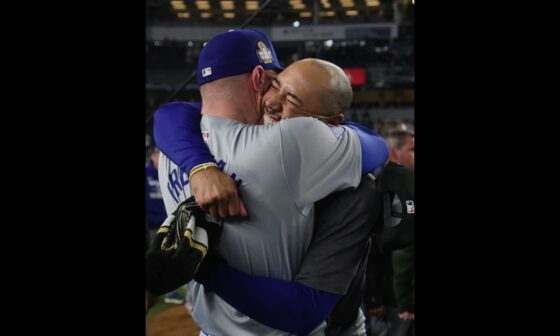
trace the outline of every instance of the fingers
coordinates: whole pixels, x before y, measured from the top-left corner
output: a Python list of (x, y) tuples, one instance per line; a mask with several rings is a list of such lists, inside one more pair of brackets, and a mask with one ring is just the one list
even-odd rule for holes
[(248, 216), (248, 213), (246, 208), (243, 202), (240, 199), (240, 216), (244, 217)]
[(217, 213), (220, 218), (225, 218), (231, 216), (237, 216), (239, 212), (239, 200), (236, 189), (230, 190), (225, 189), (220, 192), (217, 191), (213, 193), (210, 199), (211, 206), (215, 208)]
[[(220, 211), (217, 205), (211, 205), (213, 204), (208, 205), (204, 204), (205, 205), (201, 205), (199, 202), (198, 206), (202, 209), (202, 211), (209, 213), (211, 217), (219, 217), (220, 213)], [(197, 202), (198, 204), (198, 201)]]
[(204, 205), (213, 216), (217, 216), (221, 218), (231, 217), (240, 216), (238, 215), (246, 216), (247, 214), (246, 208), (240, 199), (236, 188), (232, 187), (224, 190), (216, 190), (209, 194), (205, 195), (206, 196), (200, 203)]
[(248, 214), (247, 210), (244, 204), (236, 193), (231, 198), (223, 199), (218, 200), (211, 203), (207, 203), (203, 206), (201, 206), (202, 210), (207, 212), (214, 216), (222, 218), (232, 217), (239, 216), (246, 217)]
[(212, 205), (207, 207), (207, 211), (211, 216), (215, 217), (219, 217), (219, 208), (218, 206)]
[(230, 216), (238, 216), (240, 211), (240, 204), (241, 202), (236, 192), (232, 199), (228, 202), (226, 204), (228, 207), (228, 212)]
[(212, 199), (208, 199), (204, 197), (202, 197), (196, 198), (196, 196), (195, 195), (196, 201), (197, 203), (201, 209), (205, 212), (209, 213), (211, 216), (223, 218), (223, 214), (225, 213), (222, 206), (216, 201), (212, 201)]
[(245, 206), (240, 199), (235, 181), (229, 176), (217, 169), (210, 168), (199, 172), (192, 176), (190, 183), (192, 193), (195, 197), (197, 204), (206, 212), (213, 216), (221, 218), (240, 216), (247, 216), (247, 211)]
[(224, 218), (228, 216), (228, 203), (222, 201), (218, 203), (218, 210), (219, 216), (220, 218)]

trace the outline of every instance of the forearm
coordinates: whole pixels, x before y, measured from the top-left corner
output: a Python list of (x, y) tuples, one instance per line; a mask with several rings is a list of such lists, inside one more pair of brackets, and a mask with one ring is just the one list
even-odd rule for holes
[(246, 315), (270, 327), (299, 335), (306, 335), (326, 319), (340, 299), (340, 295), (325, 292), (308, 287), (298, 282), (275, 279), (251, 275), (236, 270), (222, 263), (218, 263), (214, 268), (210, 280), (204, 283), (205, 288), (211, 290), (235, 308)]
[(154, 137), (156, 144), (161, 151), (174, 162), (184, 171), (188, 173), (196, 166), (208, 162), (215, 162), (214, 158), (202, 138), (200, 126), (201, 115), (199, 103), (195, 103), (176, 102), (164, 105), (157, 110), (154, 115)]

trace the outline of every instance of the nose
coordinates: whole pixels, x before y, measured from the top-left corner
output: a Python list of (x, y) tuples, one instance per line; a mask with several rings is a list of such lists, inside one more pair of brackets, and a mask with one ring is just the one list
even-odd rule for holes
[(279, 90), (273, 94), (270, 100), (274, 102), (274, 103), (281, 104), (285, 99), (288, 93), (283, 90)]
[(282, 98), (283, 94), (277, 93), (268, 98), (265, 103), (266, 111), (269, 114), (278, 114), (282, 112), (282, 104), (283, 100)]
[(271, 107), (268, 103), (265, 103), (265, 106), (264, 111), (267, 116), (272, 119), (276, 121), (280, 120), (281, 118), (282, 111), (281, 110), (281, 104), (279, 108), (280, 109)]

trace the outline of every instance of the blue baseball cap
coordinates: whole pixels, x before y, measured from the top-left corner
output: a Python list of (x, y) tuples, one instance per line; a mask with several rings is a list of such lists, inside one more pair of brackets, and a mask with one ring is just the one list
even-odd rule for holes
[(283, 70), (278, 60), (277, 56), (270, 40), (266, 34), (257, 30), (251, 29), (240, 29), (238, 30), (233, 30), (217, 35), (207, 42), (200, 52), (199, 57), (197, 71), (197, 77), (199, 85), (218, 79), (251, 72), (255, 66), (260, 65), (265, 69)]

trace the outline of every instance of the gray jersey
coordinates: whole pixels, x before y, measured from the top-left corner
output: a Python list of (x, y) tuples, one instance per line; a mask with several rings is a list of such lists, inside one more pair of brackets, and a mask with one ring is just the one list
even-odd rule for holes
[[(249, 212), (249, 218), (241, 221), (226, 221), (219, 243), (215, 248), (232, 267), (251, 274), (287, 280), (292, 280), (297, 272), (313, 233), (314, 211), (313, 203), (335, 191), (358, 186), (361, 176), (361, 149), (357, 135), (343, 127), (333, 127), (311, 118), (293, 118), (266, 126), (247, 125), (233, 120), (210, 116), (203, 116), (201, 124), (204, 139), (224, 172), (232, 176), (239, 184), (240, 194)], [(287, 333), (272, 329), (245, 316), (198, 283), (192, 282), (189, 288), (193, 296), (193, 319), (208, 335), (285, 335)], [(159, 172), (160, 184), (167, 212), (173, 212), (178, 204), (191, 196), (187, 173), (183, 172), (162, 153), (160, 157)], [(323, 326), (319, 326), (313, 334), (321, 336)]]

